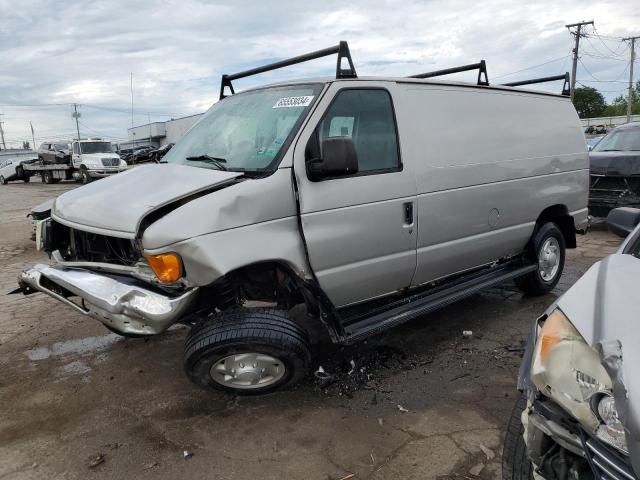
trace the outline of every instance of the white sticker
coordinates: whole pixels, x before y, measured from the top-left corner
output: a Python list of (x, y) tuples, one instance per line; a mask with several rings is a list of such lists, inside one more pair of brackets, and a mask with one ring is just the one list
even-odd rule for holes
[(293, 97), (284, 97), (279, 99), (272, 108), (277, 108), (300, 107), (305, 107), (309, 105), (315, 96), (295, 96)]

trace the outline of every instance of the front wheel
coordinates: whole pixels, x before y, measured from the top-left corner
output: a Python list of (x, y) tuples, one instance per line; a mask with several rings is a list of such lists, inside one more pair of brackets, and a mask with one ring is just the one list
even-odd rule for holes
[(539, 296), (550, 292), (557, 284), (561, 276), (564, 266), (566, 254), (564, 236), (556, 224), (549, 222), (541, 226), (535, 233), (530, 245), (529, 252), (529, 257), (537, 266), (536, 270), (516, 279), (516, 283), (521, 290), (526, 294), (534, 296)]
[(54, 178), (52, 172), (48, 171), (44, 171), (42, 174), (42, 182), (46, 184), (53, 184), (54, 182)]
[(514, 406), (505, 437), (503, 449), (502, 466), (502, 480), (528, 480), (533, 479), (533, 466), (527, 455), (526, 445), (523, 437), (524, 431), (521, 418), (522, 413), (527, 407), (526, 397), (522, 394)]
[(92, 180), (91, 175), (90, 177), (89, 173), (85, 167), (81, 167), (80, 174), (80, 178), (81, 184), (85, 185), (91, 182)]
[(0, 184), (5, 185), (7, 184), (7, 179), (6, 181), (5, 177), (0, 175)]
[(272, 309), (246, 309), (238, 308), (221, 313), (194, 327), (187, 337), (184, 355), (184, 367), (187, 375), (196, 385), (242, 395), (254, 395), (267, 393), (293, 385), (305, 377), (310, 366), (311, 358), (307, 334), (300, 326), (290, 319), (286, 312)]

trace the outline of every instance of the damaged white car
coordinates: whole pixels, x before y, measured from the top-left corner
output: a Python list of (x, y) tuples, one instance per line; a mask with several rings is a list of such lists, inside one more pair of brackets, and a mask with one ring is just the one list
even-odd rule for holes
[(640, 395), (636, 388), (640, 388), (640, 350), (638, 346), (638, 320), (640, 309), (640, 226), (626, 240), (618, 252), (593, 265), (537, 322), (531, 335), (520, 370), (519, 389), (524, 393), (515, 406), (506, 437), (503, 458), (503, 480), (545, 479), (550, 480), (632, 480), (640, 478)]

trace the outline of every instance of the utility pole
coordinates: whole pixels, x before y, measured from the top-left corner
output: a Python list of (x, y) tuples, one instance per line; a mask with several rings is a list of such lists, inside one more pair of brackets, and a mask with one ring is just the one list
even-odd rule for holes
[(75, 103), (73, 104), (74, 108), (74, 113), (72, 113), (72, 117), (75, 118), (77, 130), (77, 139), (79, 142), (80, 138), (79, 123), (79, 119), (81, 115), (77, 110), (78, 105), (79, 104)]
[[(595, 23), (593, 21), (583, 22), (578, 23), (565, 25), (565, 27), (569, 29), (570, 33), (575, 36), (575, 46), (573, 50), (573, 61), (572, 65), (571, 86), (570, 97), (573, 102), (574, 96), (576, 82), (577, 67), (579, 47), (579, 43), (580, 37), (584, 34), (581, 34), (581, 30), (582, 26), (588, 25), (592, 25)], [(574, 32), (570, 30), (575, 26), (577, 30)]]
[(151, 123), (150, 112), (148, 112), (149, 131), (149, 147), (153, 146), (152, 145), (152, 130)]
[(30, 127), (32, 135), (32, 142), (33, 140), (32, 150), (36, 150), (37, 149), (35, 139), (34, 129), (31, 120), (30, 123)]
[[(2, 128), (3, 123), (0, 118), (0, 136), (4, 150), (6, 150), (6, 146), (4, 136), (3, 126)], [(0, 117), (3, 115), (4, 114), (0, 114)]]
[(632, 108), (633, 102), (633, 70), (634, 68), (635, 54), (634, 50), (635, 46), (635, 40), (640, 38), (640, 36), (624, 38), (623, 37), (623, 41), (631, 41), (630, 58), (630, 72), (628, 89), (627, 108), (627, 124), (631, 121)]

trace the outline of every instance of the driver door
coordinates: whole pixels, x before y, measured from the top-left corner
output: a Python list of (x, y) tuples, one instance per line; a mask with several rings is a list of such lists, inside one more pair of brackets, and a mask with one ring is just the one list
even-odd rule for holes
[[(416, 186), (413, 173), (402, 162), (392, 96), (393, 84), (355, 81), (347, 83), (335, 83), (330, 86), (300, 136), (294, 152), (295, 172), (299, 193), (302, 226), (308, 250), (309, 260), (322, 288), (337, 307), (357, 303), (405, 288), (410, 285), (416, 266), (416, 245), (417, 231), (415, 206)], [(309, 180), (305, 166), (312, 148), (319, 148), (321, 153), (323, 141), (337, 136), (347, 137), (352, 140), (358, 159), (358, 172), (336, 178), (328, 178), (317, 181)]]

